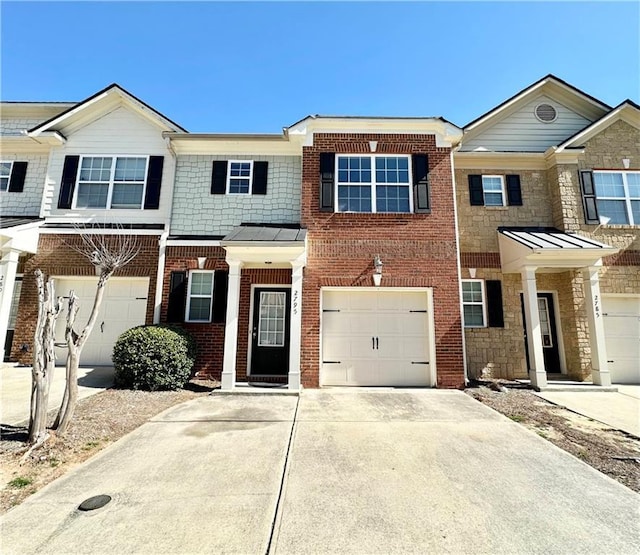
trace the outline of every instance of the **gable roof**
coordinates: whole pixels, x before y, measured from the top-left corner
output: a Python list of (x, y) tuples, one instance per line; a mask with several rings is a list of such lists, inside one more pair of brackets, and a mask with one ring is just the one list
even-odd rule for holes
[(517, 93), (500, 104), (467, 124), (463, 128), (466, 133), (480, 128), (490, 120), (500, 118), (513, 107), (524, 103), (530, 98), (544, 91), (552, 96), (560, 96), (573, 101), (568, 103), (575, 105), (571, 107), (581, 106), (584, 111), (592, 115), (590, 119), (594, 119), (611, 110), (610, 106), (553, 75), (549, 74)]
[(28, 131), (29, 136), (37, 136), (44, 132), (48, 131), (79, 114), (85, 111), (91, 110), (96, 104), (105, 99), (111, 97), (119, 97), (125, 102), (150, 119), (153, 119), (168, 131), (181, 132), (187, 132), (186, 130), (126, 90), (116, 83), (111, 84), (93, 95), (71, 107), (61, 113), (38, 125)]
[(556, 151), (560, 151), (570, 148), (576, 148), (581, 146), (588, 140), (616, 121), (622, 119), (640, 128), (640, 106), (631, 100), (628, 98), (597, 120), (578, 132), (556, 147)]

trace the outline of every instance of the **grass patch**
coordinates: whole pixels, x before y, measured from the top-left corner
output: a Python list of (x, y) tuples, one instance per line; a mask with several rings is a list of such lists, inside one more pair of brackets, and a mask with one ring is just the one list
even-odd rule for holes
[(32, 484), (33, 480), (31, 478), (20, 476), (18, 476), (9, 482), (8, 485), (14, 488), (16, 488), (20, 489), (26, 487), (31, 484)]
[(525, 419), (525, 417), (521, 415), (510, 415), (509, 417), (512, 421), (517, 422), (519, 423), (524, 421)]

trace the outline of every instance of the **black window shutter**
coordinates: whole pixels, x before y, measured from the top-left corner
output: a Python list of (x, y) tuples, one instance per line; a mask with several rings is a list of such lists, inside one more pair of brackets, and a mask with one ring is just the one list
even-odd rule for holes
[(8, 187), (8, 192), (23, 192), (27, 166), (28, 162), (21, 162), (17, 161), (12, 164), (11, 174)]
[(262, 195), (266, 195), (267, 191), (268, 162), (264, 161), (256, 161), (253, 165), (253, 175), (252, 194)]
[(334, 212), (334, 192), (335, 170), (335, 153), (320, 153), (320, 211), (330, 212)]
[(470, 204), (473, 206), (483, 206), (484, 204), (483, 188), (482, 183), (482, 175), (469, 175), (468, 178), (469, 186)]
[(485, 285), (486, 289), (487, 301), (488, 327), (504, 327), (503, 304), (502, 298), (501, 281), (499, 280), (486, 280)]
[(184, 271), (176, 271), (171, 272), (168, 304), (167, 313), (167, 322), (184, 322), (185, 318), (186, 299), (187, 289), (187, 273)]
[(220, 271), (216, 270), (214, 274), (214, 289), (213, 312), (213, 323), (222, 323), (226, 321), (227, 298), (228, 284), (228, 271)]
[(506, 175), (506, 185), (507, 191), (508, 205), (513, 206), (522, 206), (523, 204), (521, 190), (520, 175)]
[(226, 192), (227, 171), (228, 163), (227, 161), (214, 161), (212, 167), (211, 194), (225, 194)]
[(147, 179), (144, 205), (144, 209), (159, 209), (162, 176), (164, 157), (162, 156), (150, 156), (149, 161), (149, 165), (147, 173)]
[(588, 224), (599, 224), (599, 217), (597, 207), (595, 190), (593, 182), (593, 175), (592, 171), (585, 170), (580, 172), (580, 176), (581, 188), (585, 218), (585, 222)]
[(413, 181), (414, 209), (414, 213), (430, 213), (429, 177), (428, 156), (425, 154), (414, 154), (412, 157)]
[(77, 176), (80, 156), (66, 156), (64, 161), (59, 198), (58, 203), (58, 208), (71, 208)]

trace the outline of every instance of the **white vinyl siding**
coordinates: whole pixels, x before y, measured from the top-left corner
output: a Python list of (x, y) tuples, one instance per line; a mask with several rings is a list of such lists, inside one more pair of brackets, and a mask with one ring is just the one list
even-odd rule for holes
[[(592, 122), (547, 96), (542, 95), (532, 100), (518, 110), (499, 121), (476, 137), (468, 140), (463, 140), (461, 151), (485, 150), (499, 152), (517, 151), (522, 152), (545, 152), (549, 147), (559, 144), (568, 138), (584, 128)], [(542, 103), (549, 104), (557, 110), (557, 119), (550, 123), (541, 122), (535, 115), (535, 107)]]

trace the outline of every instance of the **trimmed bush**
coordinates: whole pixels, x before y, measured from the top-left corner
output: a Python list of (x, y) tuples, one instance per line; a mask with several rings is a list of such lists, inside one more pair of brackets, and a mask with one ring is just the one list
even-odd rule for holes
[(113, 351), (113, 359), (115, 370), (115, 383), (117, 387), (152, 391), (165, 390), (174, 390), (182, 388), (189, 379), (195, 362), (196, 344), (191, 335), (182, 328), (162, 326), (138, 326), (125, 332), (118, 338)]

